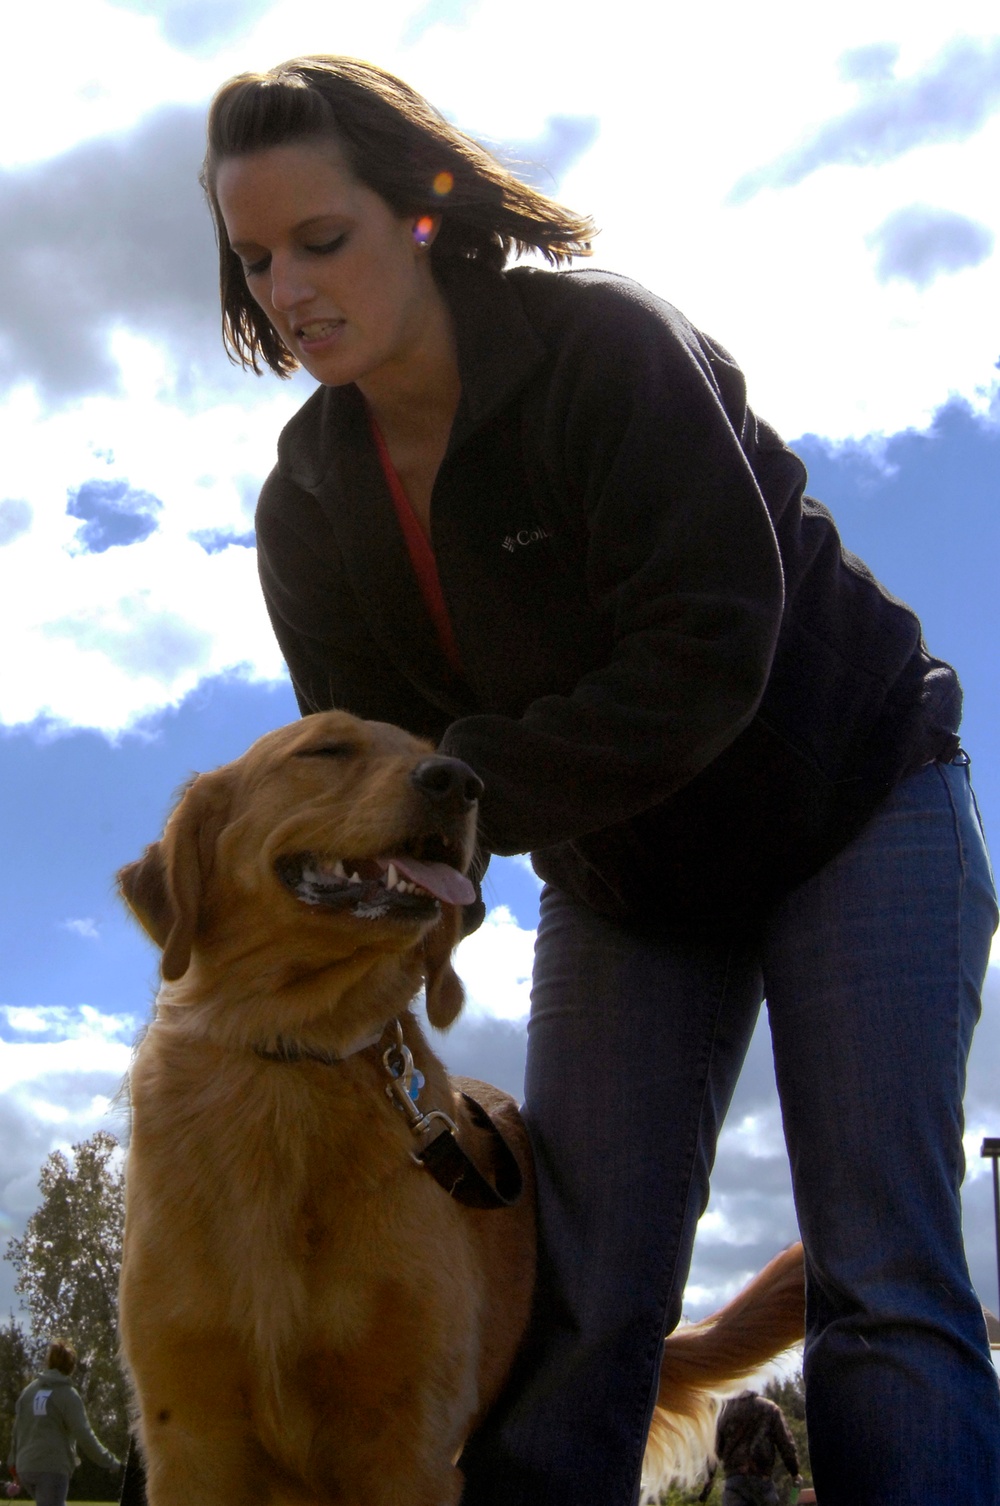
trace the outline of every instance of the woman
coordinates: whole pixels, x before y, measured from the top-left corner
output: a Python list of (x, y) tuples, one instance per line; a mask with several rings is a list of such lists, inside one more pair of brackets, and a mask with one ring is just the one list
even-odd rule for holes
[(963, 1074), (997, 907), (957, 732), (961, 697), (953, 670), (925, 652), (917, 620), (842, 549), (828, 513), (803, 495), (803, 466), (746, 406), (742, 376), (726, 352), (647, 291), (613, 274), (504, 267), (510, 253), (534, 248), (556, 265), (588, 251), (591, 223), (525, 187), (397, 80), (366, 63), (311, 57), (228, 82), (212, 104), (204, 180), (218, 231), (225, 335), (231, 352), (253, 370), (304, 367), (322, 384), (285, 429), (257, 514), (263, 593), (304, 713), (335, 705), (427, 735), (484, 777), (481, 838), (489, 851), (532, 854), (542, 892), (524, 1106), (538, 1162), (543, 1250), (535, 1329), (507, 1396), (464, 1455), (467, 1506), (630, 1506), (635, 1499), (662, 1334), (675, 1324), (719, 1130), (765, 992), (808, 1274), (806, 1374), (814, 1477), (825, 1506), (946, 1501), (959, 1478), (968, 1503), (997, 1505), (1000, 1407), (980, 1312), (962, 1254), (959, 1207)]
[(78, 1447), (90, 1458), (109, 1471), (120, 1470), (120, 1463), (101, 1443), (91, 1428), (82, 1399), (70, 1381), (77, 1359), (74, 1347), (63, 1340), (53, 1340), (48, 1346), (45, 1370), (21, 1392), (17, 1402), (8, 1466), (12, 1474), (40, 1506), (65, 1506), (70, 1478), (79, 1463)]

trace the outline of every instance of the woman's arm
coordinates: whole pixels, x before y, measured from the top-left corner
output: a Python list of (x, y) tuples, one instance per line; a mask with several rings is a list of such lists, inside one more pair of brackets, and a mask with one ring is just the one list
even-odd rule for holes
[[(429, 704), (414, 688), (370, 635), (346, 582), (330, 568), (332, 549), (320, 552), (315, 537), (326, 529), (318, 508), (290, 483), (273, 477), (266, 486), (271, 505), (258, 511), (258, 568), (265, 602), (302, 714), (337, 708), (365, 718), (394, 723), (436, 742), (448, 724), (447, 714)], [(292, 517), (311, 519), (312, 536), (283, 520), (278, 492), (282, 489), (295, 494)]]
[(110, 1471), (120, 1469), (120, 1461), (104, 1447), (91, 1428), (82, 1399), (74, 1388), (62, 1388), (59, 1397), (61, 1415), (67, 1428), (84, 1454), (102, 1467)]

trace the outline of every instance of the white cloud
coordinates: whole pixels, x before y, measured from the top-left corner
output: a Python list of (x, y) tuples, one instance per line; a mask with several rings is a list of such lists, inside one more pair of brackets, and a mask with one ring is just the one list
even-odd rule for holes
[(128, 15), (99, 0), (51, 0), (47, 5), (4, 6), (0, 15), (0, 49), (8, 63), (4, 89), (0, 93), (0, 166), (9, 168), (43, 159), (90, 137), (127, 128), (140, 119), (155, 98), (199, 99), (211, 89), (212, 69), (170, 49), (161, 38), (154, 18)]
[(61, 924), (63, 928), (82, 938), (94, 940), (99, 939), (100, 933), (97, 922), (91, 917), (65, 919)]
[[(131, 1058), (131, 1044), (140, 1023), (131, 1016), (103, 1014), (89, 1005), (18, 1007), (0, 1005), (0, 1140), (5, 1150), (0, 1174), (0, 1254), (6, 1247), (6, 1239), (22, 1235), (26, 1220), (38, 1204), (37, 1180), (43, 1162), (54, 1149), (66, 1150), (104, 1126), (120, 1139), (127, 1138), (126, 1110), (117, 1097)], [(16, 1307), (13, 1267), (0, 1260), (0, 1313)]]
[(776, 1099), (772, 1102), (757, 1105), (754, 1112), (745, 1114), (738, 1120), (731, 1116), (724, 1132), (729, 1149), (753, 1160), (784, 1159), (785, 1149), (779, 1108)]
[(498, 1020), (517, 1021), (526, 1019), (530, 1006), (530, 989), (535, 931), (520, 927), (508, 907), (501, 905), (490, 911), (483, 925), (459, 946), (454, 963), (466, 989), (466, 1011), (472, 1016), (487, 1016)]
[(966, 1174), (964, 1184), (966, 1188), (985, 1178), (992, 1178), (992, 1164), (990, 1158), (984, 1158), (981, 1154), (981, 1148), (985, 1138), (997, 1138), (998, 1118), (995, 1109), (983, 1116), (981, 1107), (978, 1113), (969, 1116), (963, 1138), (963, 1147), (966, 1163)]
[[(98, 396), (50, 416), (25, 389), (0, 410), (0, 443), (6, 458), (8, 490), (32, 493), (33, 523), (0, 552), (6, 578), (0, 600), (0, 631), (7, 646), (7, 667), (0, 690), (0, 721), (13, 726), (41, 717), (56, 724), (98, 728), (114, 734), (164, 706), (175, 705), (206, 676), (241, 670), (251, 679), (278, 679), (284, 672), (259, 592), (254, 550), (235, 546), (209, 554), (191, 535), (212, 528), (243, 536), (253, 524), (247, 510), (248, 476), (261, 482), (272, 466), (276, 433), (295, 404), (275, 382), (257, 410), (222, 404), (190, 415), (142, 396), (123, 401)], [(80, 522), (66, 513), (68, 492), (93, 477), (124, 478), (133, 489), (150, 493), (163, 503), (155, 531), (141, 542), (96, 553), (73, 551)]]
[(536, 873), (528, 854), (518, 854), (506, 860), (514, 864), (526, 873), (540, 892), (543, 886), (543, 881)]
[[(0, 1005), (0, 1016), (6, 1020), (6, 1036), (0, 1039), (0, 1078), (5, 1094), (25, 1085), (37, 1085), (56, 1074), (76, 1074), (109, 1073), (121, 1079), (129, 1064), (132, 1040), (138, 1027), (134, 1016), (104, 1014), (88, 1005), (74, 1006), (41, 1006), (31, 1009)], [(29, 1037), (25, 1041), (12, 1038), (22, 1034)]]
[(52, 1009), (17, 1006), (0, 1006), (0, 1011), (3, 1015), (9, 1029), (20, 1033), (47, 1034), (52, 1027)]

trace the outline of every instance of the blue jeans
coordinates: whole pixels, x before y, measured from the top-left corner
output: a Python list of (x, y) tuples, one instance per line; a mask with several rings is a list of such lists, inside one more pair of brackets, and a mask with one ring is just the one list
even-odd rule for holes
[(529, 1027), (525, 1110), (538, 1164), (541, 1243), (538, 1298), (532, 1332), (507, 1394), (466, 1450), (464, 1506), (634, 1506), (663, 1337), (677, 1322), (698, 1219), (706, 1206), (717, 1139), (765, 993), (797, 1210), (807, 1263), (807, 1336), (804, 1364), (812, 1468), (823, 1506), (1000, 1506), (1000, 1395), (963, 1250), (960, 1215), (965, 1067), (997, 912), (992, 876), (965, 763), (931, 765), (901, 783), (854, 843), (774, 909), (752, 943), (640, 939), (553, 890), (543, 892)]

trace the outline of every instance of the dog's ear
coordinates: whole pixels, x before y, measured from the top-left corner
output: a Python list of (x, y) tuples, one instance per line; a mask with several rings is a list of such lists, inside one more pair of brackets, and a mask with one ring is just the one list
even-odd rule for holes
[(148, 845), (142, 858), (121, 868), (116, 877), (119, 894), (152, 940), (163, 950), (166, 946), (173, 920), (173, 907), (170, 901), (161, 842)]
[(192, 782), (170, 818), (162, 839), (146, 848), (143, 858), (123, 868), (118, 875), (119, 892), (147, 933), (162, 949), (161, 972), (166, 982), (177, 981), (187, 970), (202, 908), (205, 887), (211, 871), (217, 838), (228, 816), (229, 800), (227, 784), (215, 774), (199, 776)]
[(423, 944), (427, 1015), (433, 1027), (443, 1030), (448, 1028), (458, 1016), (464, 1003), (463, 987), (451, 964), (452, 951), (461, 938), (463, 915), (461, 907), (443, 904), (441, 919), (425, 938)]

